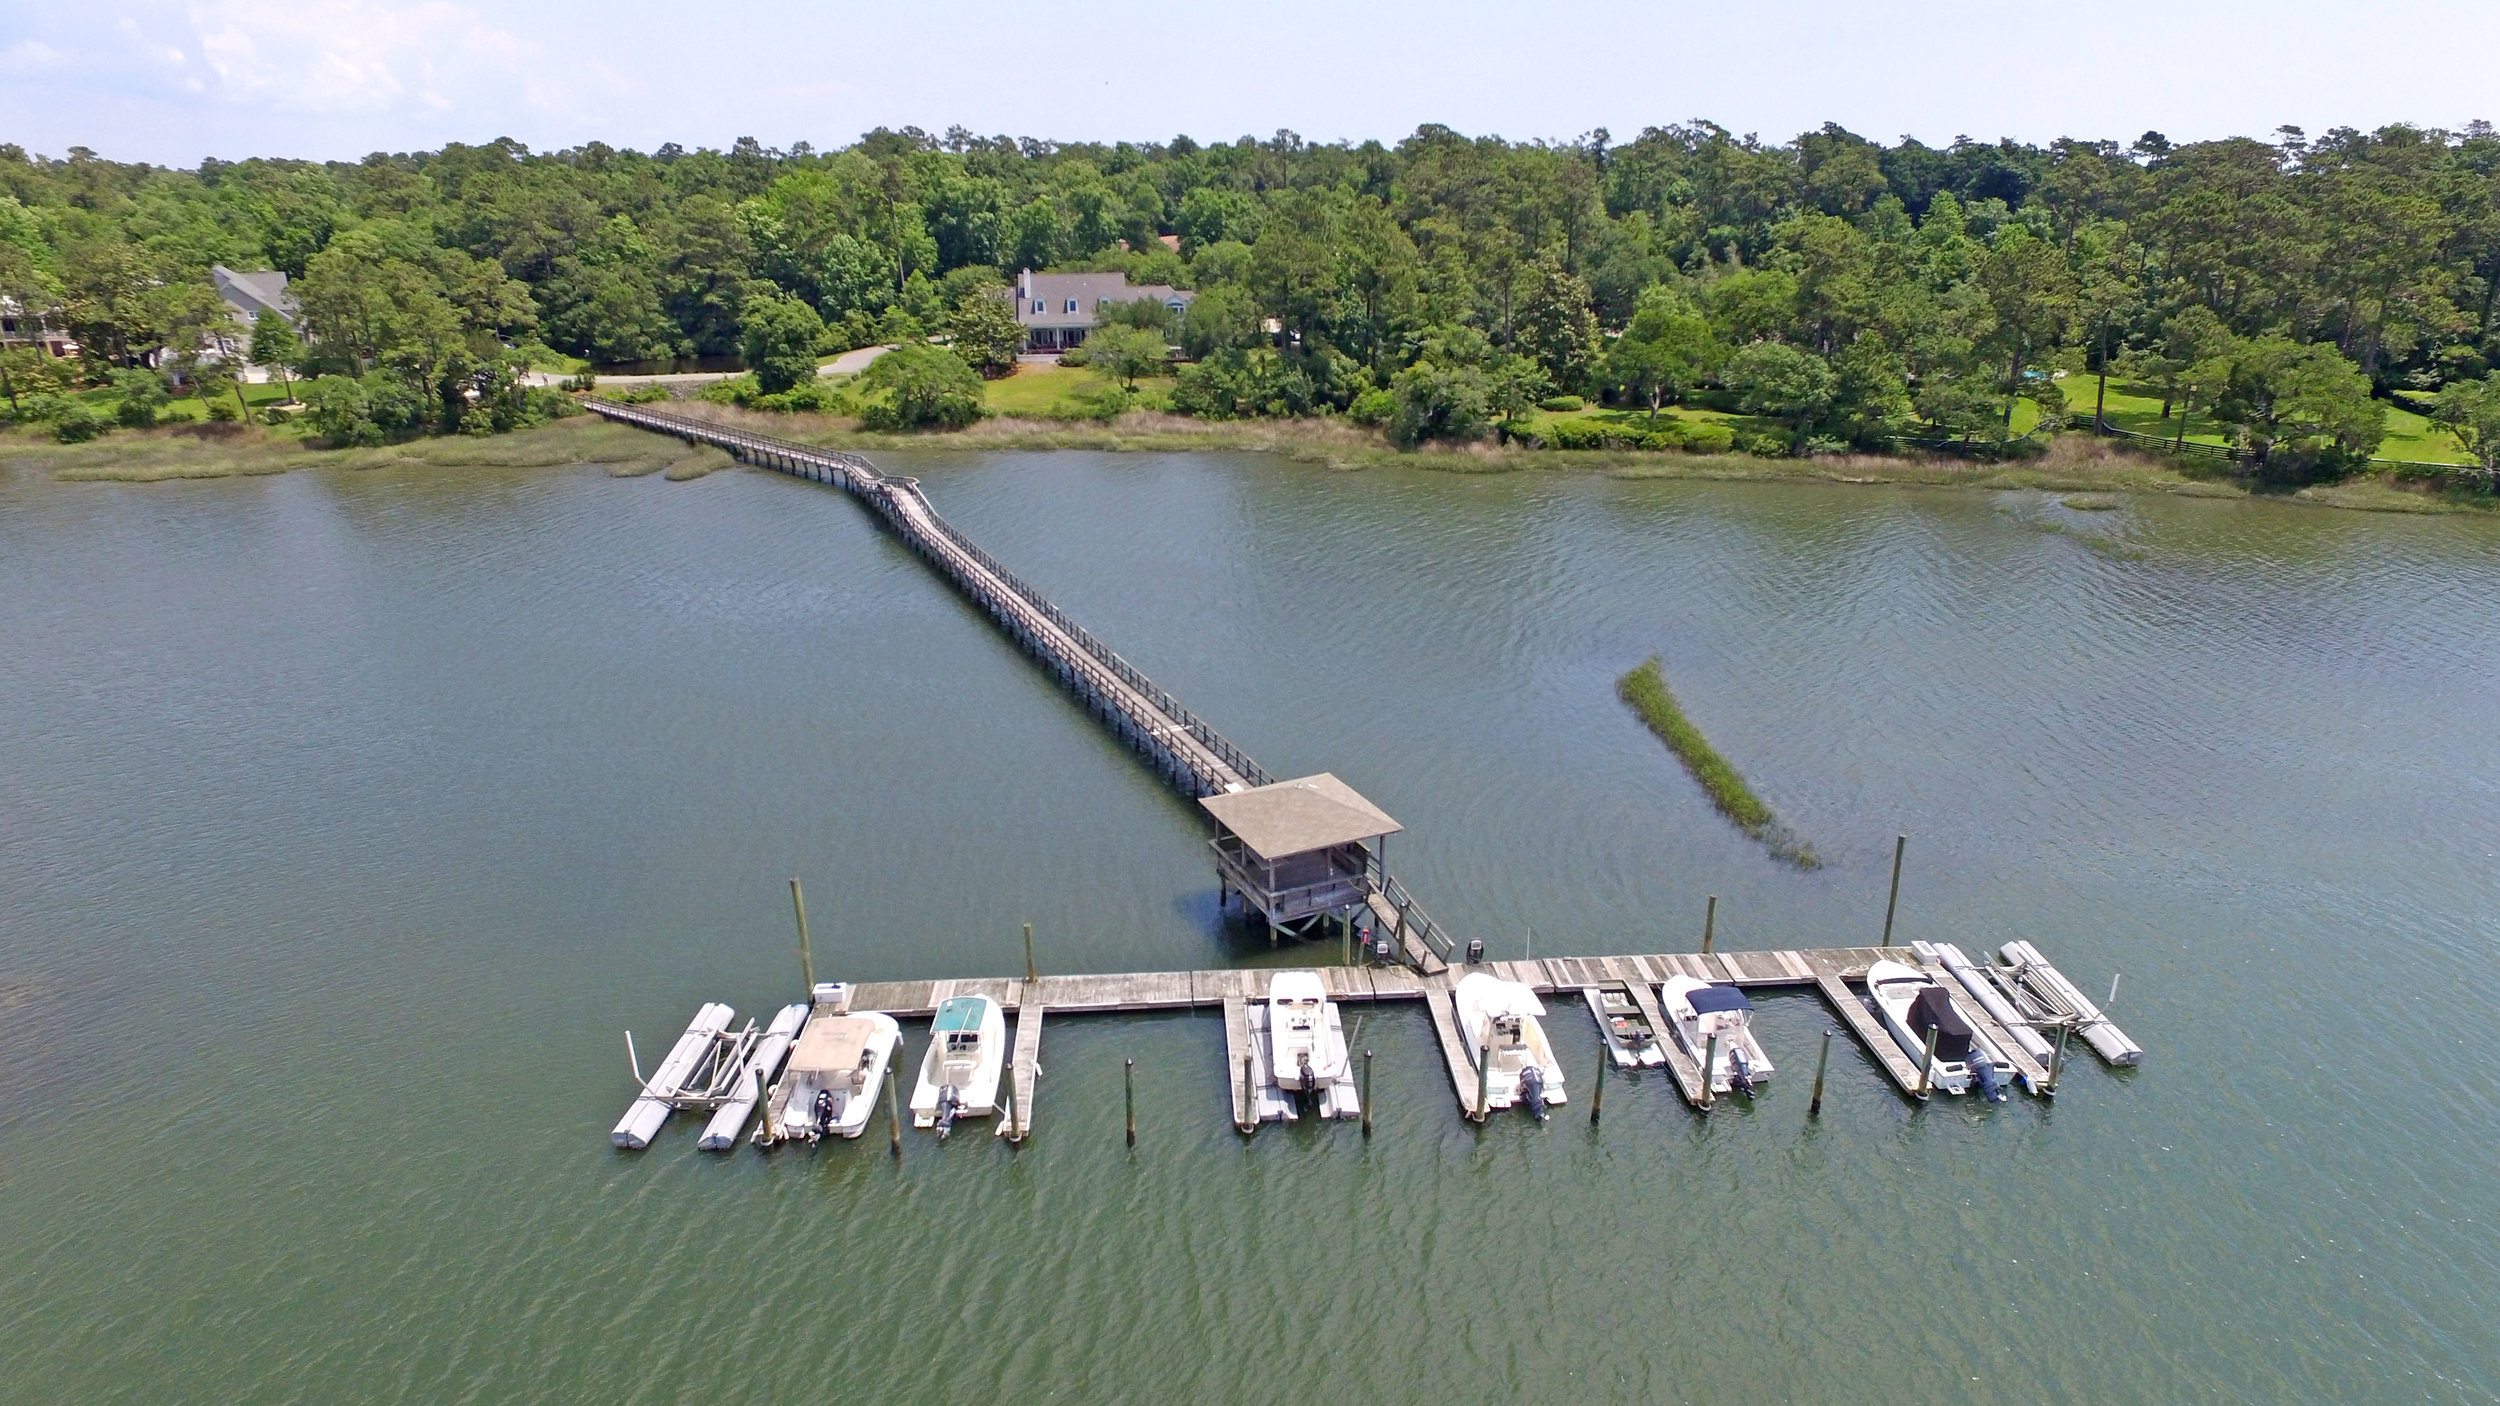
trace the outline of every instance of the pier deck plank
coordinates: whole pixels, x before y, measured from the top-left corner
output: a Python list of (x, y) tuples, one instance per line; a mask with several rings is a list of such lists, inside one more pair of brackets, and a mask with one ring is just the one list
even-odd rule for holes
[(1656, 996), (1656, 987), (1648, 981), (1634, 980), (1627, 982), (1629, 991), (1643, 1018), (1655, 1034), (1669, 1070), (1686, 1101), (1696, 1108), (1708, 1107), (1708, 1101), (1698, 1060), (1685, 1051), (1670, 1027)]
[(1817, 985), (1829, 1005), (1850, 1027), (1870, 1054), (1874, 1056), (1904, 1094), (1914, 1098), (1918, 1097), (1919, 1068), (1908, 1059), (1874, 1015), (1837, 974), (1827, 970), (1817, 975)]
[(1236, 1129), (1246, 1132), (1255, 1129), (1258, 1120), (1254, 1074), (1251, 1087), (1245, 1087), (1244, 1066), (1251, 1056), (1251, 1035), (1246, 1001), (1238, 995), (1221, 996), (1226, 1045), (1225, 1077), (1228, 1088), (1227, 1099)]
[(1029, 1135), (1033, 1123), (1035, 1085), (1039, 1074), (1038, 1053), (1045, 1009), (1044, 1001), (1037, 999), (1019, 999), (1015, 1029), (1011, 1074), (1014, 1103), (1011, 1123), (1000, 1128), (1010, 1139), (1019, 1142)]
[(1456, 1014), (1453, 992), (1446, 987), (1425, 990), (1425, 1000), (1435, 1028), (1436, 1037), (1462, 1108), (1470, 1118), (1474, 1116), (1477, 1096), (1474, 1061), (1466, 1046)]

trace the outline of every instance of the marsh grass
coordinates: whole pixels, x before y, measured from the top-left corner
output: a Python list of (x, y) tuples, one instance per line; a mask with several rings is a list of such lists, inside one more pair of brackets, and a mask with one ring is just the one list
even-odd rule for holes
[(1687, 717), (1665, 681), (1659, 659), (1654, 656), (1619, 679), (1617, 694), (1674, 753), (1724, 816), (1750, 836), (1763, 842), (1775, 857), (1801, 868), (1818, 868), (1821, 862), (1811, 847), (1782, 824), (1733, 766)]
[(63, 481), (144, 483), (282, 474), (312, 467), (373, 471), (403, 467), (478, 468), (525, 468), (597, 465), (618, 476), (664, 473), (679, 479), (698, 477), (734, 462), (723, 452), (578, 415), (502, 436), (429, 438), (384, 447), (336, 450), (313, 447), (300, 438), (245, 426), (181, 427), (145, 432), (121, 432), (81, 444), (61, 445), (27, 436), (0, 439), (0, 464), (46, 472)]

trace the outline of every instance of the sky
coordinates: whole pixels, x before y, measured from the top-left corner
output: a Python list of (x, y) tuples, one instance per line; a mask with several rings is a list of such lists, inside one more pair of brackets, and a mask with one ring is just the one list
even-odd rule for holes
[(749, 134), (771, 147), (839, 147), (878, 125), (1076, 140), (1225, 140), (1289, 129), (1312, 141), (1399, 139), (1426, 122), (1515, 139), (1568, 140), (1602, 126), (1622, 141), (1645, 127), (1702, 118), (1776, 142), (1831, 121), (1876, 140), (2133, 138), (2155, 129), (2178, 141), (2405, 121), (2452, 128), (2500, 112), (2486, 57), (2500, 45), (2500, 4), (2489, 0), (2364, 3), (2089, 0), (2055, 7), (1906, 0), (1555, 0), (1542, 4), (1441, 0), (1264, 0), (1260, 3), (920, 0), (909, 3), (580, 0), (0, 0), (0, 138), (53, 157), (83, 145), (111, 158), (190, 167), (206, 156), (340, 159), (510, 137), (541, 151), (580, 144), (722, 146)]

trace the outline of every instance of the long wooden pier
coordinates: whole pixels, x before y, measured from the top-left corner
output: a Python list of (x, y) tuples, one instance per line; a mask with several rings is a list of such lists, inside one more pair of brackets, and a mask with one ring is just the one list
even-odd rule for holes
[[(685, 440), (716, 445), (741, 461), (843, 489), (875, 511), (896, 535), (980, 607), (1091, 711), (1172, 783), (1196, 798), (1272, 784), (1278, 778), (943, 519), (911, 477), (885, 475), (863, 456), (761, 436), (690, 417), (593, 399), (585, 407), (606, 418)], [(1373, 856), (1368, 871), (1376, 930), (1408, 964), (1428, 972), (1442, 969), (1454, 942)]]

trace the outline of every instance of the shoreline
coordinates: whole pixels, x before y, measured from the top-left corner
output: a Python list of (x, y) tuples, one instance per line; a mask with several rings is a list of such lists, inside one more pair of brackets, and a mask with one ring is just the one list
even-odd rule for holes
[[(766, 414), (683, 400), (670, 407), (681, 413), (821, 447), (861, 450), (1177, 452), (1265, 453), (1341, 471), (1403, 468), (1452, 474), (1589, 473), (1618, 479), (1778, 482), (2254, 499), (2344, 510), (2437, 515), (2492, 513), (2500, 504), (2409, 489), (2378, 475), (2280, 493), (2256, 493), (2236, 483), (2189, 476), (2168, 463), (2080, 435), (2062, 435), (2040, 459), (1999, 462), (1857, 454), (1790, 459), (1617, 450), (1563, 450), (1483, 445), (1396, 451), (1368, 430), (1335, 420), (1200, 421), (1144, 410), (1099, 423), (996, 417), (944, 435), (877, 433), (831, 416)], [(604, 466), (617, 477), (659, 473), (680, 481), (731, 466), (727, 455), (578, 415), (498, 437), (433, 437), (377, 448), (315, 449), (298, 439), (247, 428), (211, 435), (165, 431), (122, 433), (72, 446), (16, 435), (0, 437), (0, 468), (36, 470), (58, 481), (147, 483), (274, 475), (313, 468)]]

